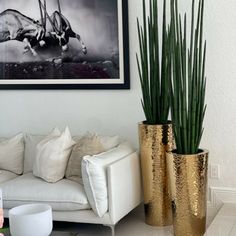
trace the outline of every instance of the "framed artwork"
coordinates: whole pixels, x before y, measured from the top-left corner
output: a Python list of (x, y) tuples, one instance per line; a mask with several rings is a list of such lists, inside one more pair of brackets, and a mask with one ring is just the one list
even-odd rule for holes
[(130, 89), (129, 66), (128, 6), (128, 0), (13, 0), (0, 0), (0, 89)]

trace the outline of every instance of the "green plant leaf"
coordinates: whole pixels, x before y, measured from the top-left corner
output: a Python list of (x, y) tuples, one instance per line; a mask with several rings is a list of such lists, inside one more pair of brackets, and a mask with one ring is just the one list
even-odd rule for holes
[[(143, 25), (141, 26), (137, 18), (137, 23), (139, 43), (139, 54), (137, 54), (137, 61), (142, 93), (142, 105), (146, 118), (146, 122), (149, 124), (164, 124), (168, 123), (168, 119), (170, 107), (170, 85), (171, 67), (169, 62), (171, 55), (169, 51), (171, 43), (169, 25), (167, 25), (166, 12), (166, 0), (163, 2), (162, 44), (159, 41), (159, 34), (158, 5), (157, 0), (149, 0), (149, 15), (147, 15), (147, 9), (145, 4), (145, 0), (143, 0)], [(161, 58), (159, 57), (161, 52)]]
[[(203, 31), (204, 9), (204, 0), (199, 0), (197, 14), (197, 18), (195, 23), (195, 0), (192, 0), (191, 32), (189, 41), (187, 38), (187, 17), (185, 12), (184, 19), (184, 23), (182, 23), (182, 19), (178, 12), (178, 0), (171, 0), (171, 26), (170, 24), (171, 32), (171, 71), (172, 75), (171, 82), (171, 115), (174, 128), (174, 132), (177, 149), (177, 152), (181, 154), (194, 154), (198, 153), (201, 139), (203, 132), (203, 122), (206, 110), (205, 100), (206, 86), (205, 66), (206, 58), (206, 42), (203, 44)], [(190, 45), (187, 45), (188, 40)]]

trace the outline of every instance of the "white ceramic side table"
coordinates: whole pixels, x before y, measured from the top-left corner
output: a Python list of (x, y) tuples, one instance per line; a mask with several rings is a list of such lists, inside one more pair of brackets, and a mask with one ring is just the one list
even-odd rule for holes
[(50, 205), (42, 204), (26, 204), (28, 205), (24, 205), (13, 208), (9, 211), (9, 218), (10, 232), (12, 236), (49, 236), (52, 231), (52, 210)]

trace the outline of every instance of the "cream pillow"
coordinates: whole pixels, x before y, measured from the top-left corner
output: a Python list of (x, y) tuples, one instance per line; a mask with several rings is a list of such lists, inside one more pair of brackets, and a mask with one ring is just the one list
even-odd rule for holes
[(72, 138), (69, 130), (68, 126), (63, 133), (60, 133), (59, 130), (55, 129), (37, 145), (37, 152), (36, 157), (33, 168), (33, 174), (36, 176), (41, 178), (50, 183), (54, 183), (64, 178), (66, 168), (69, 156), (72, 148), (75, 143)]
[(77, 141), (76, 145), (74, 146), (70, 157), (69, 160), (66, 171), (66, 178), (77, 182), (81, 184), (83, 184), (82, 178), (81, 167), (82, 158), (87, 155), (95, 155), (106, 151), (113, 148), (119, 144), (119, 138), (118, 136), (108, 137), (102, 137), (96, 134), (87, 133)]
[[(33, 165), (36, 157), (37, 145), (39, 142), (43, 140), (46, 136), (47, 135), (38, 135), (28, 134), (24, 134), (25, 145), (24, 158), (24, 174), (26, 173), (33, 172)], [(80, 136), (74, 136), (73, 139), (76, 142), (82, 137)], [(60, 132), (58, 128), (56, 128), (56, 133)], [(1, 142), (1, 138), (0, 140)]]
[(82, 163), (82, 174), (86, 195), (93, 210), (101, 218), (108, 210), (108, 196), (107, 183), (106, 170), (108, 166), (134, 152), (134, 150), (126, 141), (117, 147), (113, 149), (98, 155), (92, 156), (84, 156)]
[(9, 139), (3, 140), (0, 144), (0, 169), (7, 170), (17, 174), (21, 174), (23, 173), (23, 169), (24, 149), (24, 145), (23, 134), (19, 134), (14, 137)]

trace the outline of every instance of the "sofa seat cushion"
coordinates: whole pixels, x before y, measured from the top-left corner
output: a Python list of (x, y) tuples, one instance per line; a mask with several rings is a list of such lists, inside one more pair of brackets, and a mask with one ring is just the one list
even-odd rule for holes
[(18, 177), (18, 175), (12, 172), (4, 170), (0, 170), (0, 183), (2, 183), (13, 179), (17, 177)]
[(65, 179), (62, 180), (56, 183), (48, 183), (41, 179), (36, 177), (32, 173), (28, 173), (7, 182), (0, 184), (3, 194), (3, 206), (6, 210), (23, 204), (36, 203), (45, 203), (51, 205), (53, 210), (58, 211), (74, 211), (79, 210), (90, 209), (86, 195), (83, 186), (75, 182)]

